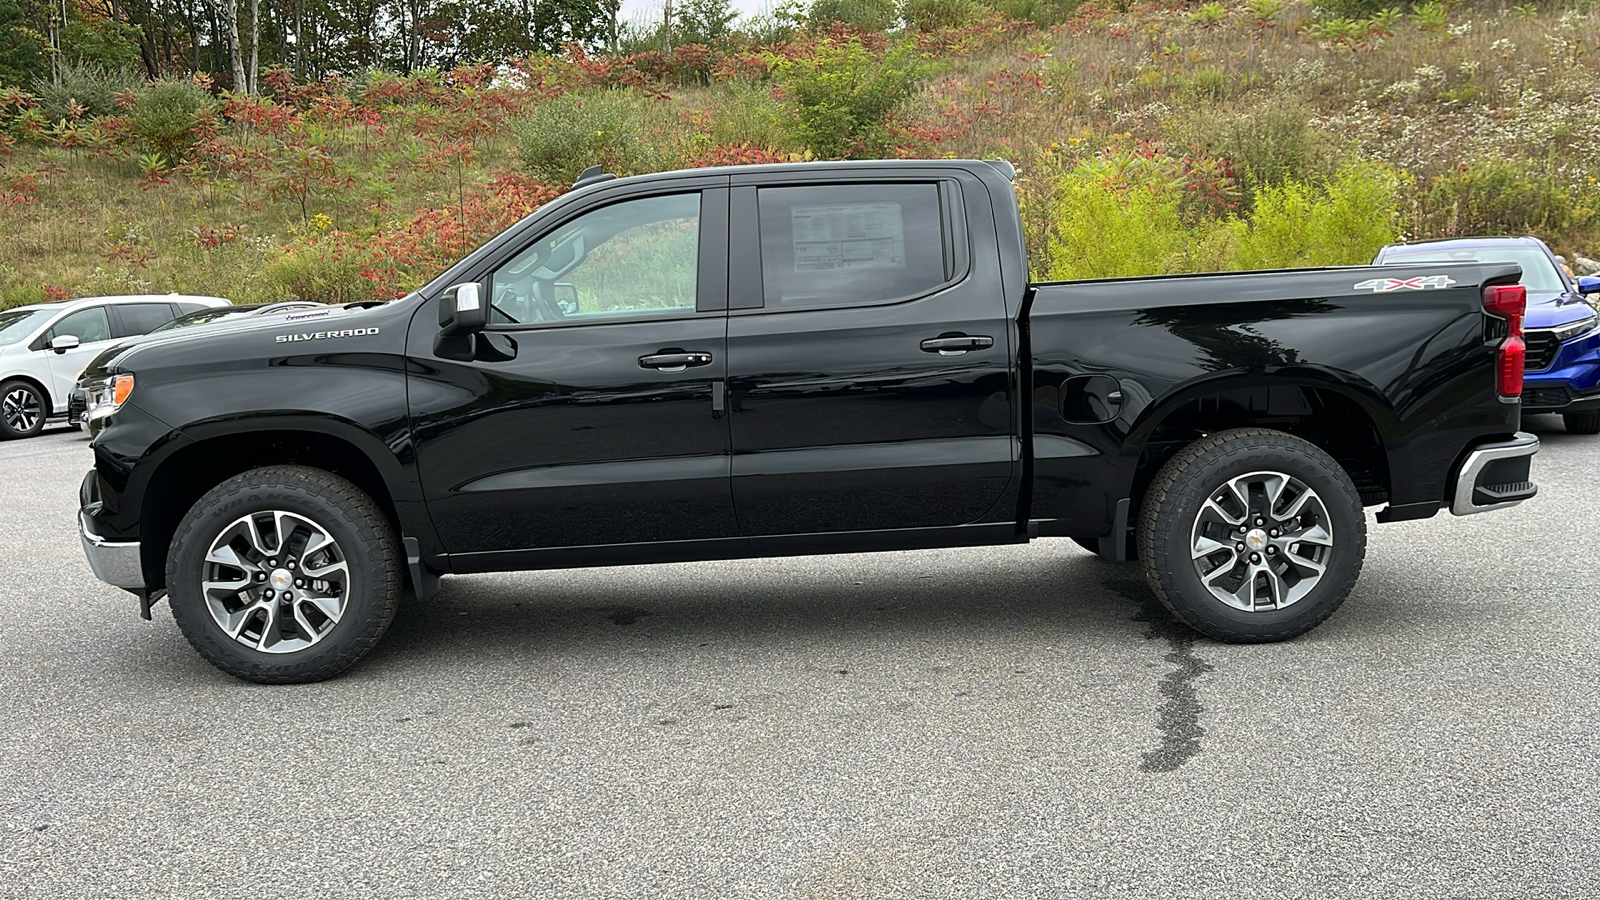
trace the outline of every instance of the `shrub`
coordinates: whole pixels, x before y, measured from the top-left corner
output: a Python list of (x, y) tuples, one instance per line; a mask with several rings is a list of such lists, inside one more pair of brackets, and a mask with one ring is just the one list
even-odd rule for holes
[(1247, 270), (1309, 266), (1366, 264), (1384, 244), (1394, 241), (1398, 236), (1400, 176), (1385, 167), (1372, 163), (1352, 163), (1319, 186), (1291, 180), (1262, 190), (1257, 196), (1247, 232), (1240, 234), (1236, 265)]
[(528, 115), (510, 125), (518, 143), (520, 161), (525, 171), (540, 182), (561, 185), (573, 183), (584, 168), (598, 164), (622, 176), (659, 170), (672, 155), (646, 126), (652, 112), (649, 100), (627, 91), (593, 90), (563, 96), (534, 106)]
[(71, 104), (75, 101), (84, 117), (96, 117), (110, 115), (119, 111), (118, 96), (124, 94), (137, 95), (145, 90), (148, 84), (144, 77), (126, 69), (111, 69), (97, 64), (64, 62), (62, 66), (61, 82), (58, 86), (48, 79), (35, 79), (34, 92), (47, 118), (52, 122), (70, 118)]
[(985, 0), (985, 4), (1007, 18), (1017, 21), (1031, 22), (1041, 27), (1047, 27), (1063, 22), (1075, 13), (1082, 0)]
[(280, 256), (268, 263), (264, 274), (268, 292), (278, 299), (297, 299), (331, 304), (346, 303), (373, 299), (375, 284), (361, 275), (361, 267), (355, 255), (332, 240), (322, 240), (314, 243), (286, 247)]
[(1160, 184), (1138, 182), (1118, 187), (1081, 168), (1058, 182), (1052, 206), (1052, 224), (1048, 250), (1048, 277), (1061, 280), (1135, 276), (1166, 272), (1167, 259), (1180, 252), (1191, 238), (1179, 216), (1177, 193)]
[(925, 33), (946, 29), (965, 27), (981, 19), (984, 14), (983, 7), (974, 0), (904, 0), (901, 6), (901, 17), (907, 26), (916, 31)]
[(212, 121), (214, 101), (208, 93), (191, 82), (161, 80), (152, 85), (138, 99), (128, 117), (131, 129), (148, 150), (161, 156), (169, 163), (176, 163), (186, 158), (189, 152), (205, 135), (206, 126)]
[(756, 146), (771, 147), (786, 151), (803, 149), (794, 139), (795, 122), (792, 113), (772, 95), (771, 91), (762, 85), (736, 82), (722, 86), (716, 105), (711, 108), (708, 135), (712, 143), (718, 145), (750, 144)]
[(915, 92), (927, 68), (914, 46), (906, 41), (893, 44), (877, 59), (859, 41), (820, 41), (812, 56), (778, 60), (773, 70), (786, 100), (793, 106), (797, 121), (796, 130), (799, 141), (817, 157), (830, 158), (882, 155), (888, 145), (887, 122)]
[(1562, 181), (1529, 161), (1500, 158), (1480, 159), (1433, 179), (1421, 193), (1413, 231), (1432, 236), (1520, 233), (1555, 234), (1595, 221), (1596, 213)]
[(835, 25), (843, 25), (862, 32), (882, 32), (891, 27), (897, 19), (896, 0), (814, 0), (807, 14), (807, 21), (815, 28), (825, 28)]
[(1240, 115), (1208, 110), (1173, 119), (1164, 126), (1168, 146), (1185, 148), (1191, 155), (1230, 159), (1247, 199), (1264, 187), (1290, 180), (1310, 183), (1336, 174), (1345, 157), (1344, 148), (1311, 123), (1311, 111), (1291, 100), (1262, 106)]

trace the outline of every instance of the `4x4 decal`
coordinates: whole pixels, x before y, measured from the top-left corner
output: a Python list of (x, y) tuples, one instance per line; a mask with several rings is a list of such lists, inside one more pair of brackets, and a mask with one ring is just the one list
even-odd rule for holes
[(1408, 279), (1388, 278), (1370, 279), (1353, 285), (1353, 290), (1367, 290), (1379, 293), (1406, 290), (1446, 289), (1458, 282), (1446, 275), (1416, 276)]

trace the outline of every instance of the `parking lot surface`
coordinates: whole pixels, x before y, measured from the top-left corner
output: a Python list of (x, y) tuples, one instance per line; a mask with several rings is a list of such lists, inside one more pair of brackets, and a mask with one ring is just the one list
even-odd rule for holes
[(343, 677), (314, 686), (260, 687), (226, 677), (192, 653), (163, 605), (144, 623), (131, 596), (94, 580), (75, 534), (76, 488), (91, 460), (84, 438), (63, 428), (0, 450), (0, 897), (593, 897), (597, 898), (1600, 897), (1600, 439), (1564, 435), (1556, 419), (1537, 419), (1539, 497), (1510, 512), (1372, 527), (1366, 569), (1349, 602), (1322, 628), (1286, 645), (1230, 646), (1195, 638), (1160, 610), (1134, 567), (1105, 564), (1065, 540), (1013, 547), (548, 572), (449, 579), (436, 601), (406, 607), (374, 656)]

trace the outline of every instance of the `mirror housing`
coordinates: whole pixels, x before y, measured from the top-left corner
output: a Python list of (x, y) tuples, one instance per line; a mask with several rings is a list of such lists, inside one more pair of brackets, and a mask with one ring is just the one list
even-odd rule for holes
[(1576, 279), (1577, 283), (1578, 293), (1585, 295), (1590, 295), (1600, 293), (1600, 276), (1586, 275), (1588, 276), (1580, 276)]
[(51, 340), (50, 345), (50, 349), (59, 354), (63, 354), (80, 346), (80, 339), (72, 335), (58, 335)]
[(482, 331), (488, 323), (488, 308), (483, 299), (480, 284), (473, 282), (455, 285), (442, 297), (439, 313), (440, 333), (444, 338), (471, 334)]

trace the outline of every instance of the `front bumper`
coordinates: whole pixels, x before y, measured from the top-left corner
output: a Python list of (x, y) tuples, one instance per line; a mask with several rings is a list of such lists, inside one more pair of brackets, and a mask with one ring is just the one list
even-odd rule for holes
[(1519, 431), (1512, 439), (1477, 446), (1466, 454), (1456, 479), (1451, 512), (1459, 516), (1508, 508), (1536, 495), (1537, 487), (1530, 479), (1531, 460), (1541, 445), (1536, 435)]
[(79, 522), (82, 545), (90, 567), (97, 578), (110, 585), (132, 591), (139, 591), (145, 588), (142, 565), (141, 546), (139, 542), (111, 542), (95, 534), (87, 517), (80, 514)]
[(1581, 412), (1600, 408), (1600, 390), (1582, 392), (1574, 390), (1564, 383), (1550, 383), (1525, 380), (1522, 403), (1523, 414)]

